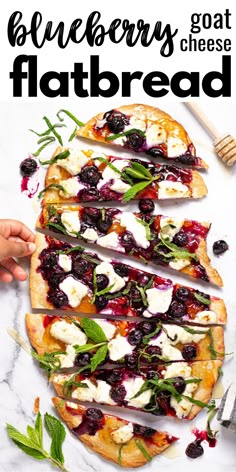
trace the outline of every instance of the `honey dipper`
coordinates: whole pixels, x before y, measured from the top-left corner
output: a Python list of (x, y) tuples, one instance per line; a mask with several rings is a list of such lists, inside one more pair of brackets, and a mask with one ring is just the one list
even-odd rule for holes
[(217, 129), (213, 124), (207, 117), (196, 103), (190, 102), (184, 102), (187, 107), (198, 120), (208, 133), (213, 139), (213, 143), (214, 149), (216, 153), (222, 160), (225, 163), (229, 166), (232, 166), (236, 161), (236, 141), (231, 135), (227, 133), (222, 136)]

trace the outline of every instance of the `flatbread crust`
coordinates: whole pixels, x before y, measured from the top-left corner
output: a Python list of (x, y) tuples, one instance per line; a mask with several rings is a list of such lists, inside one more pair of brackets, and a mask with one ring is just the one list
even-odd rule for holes
[[(191, 139), (182, 125), (175, 120), (167, 113), (157, 108), (148, 105), (138, 104), (132, 104), (130, 105), (126, 105), (119, 107), (115, 107), (114, 110), (119, 111), (127, 116), (131, 116), (139, 120), (149, 122), (152, 124), (159, 125), (163, 127), (168, 138), (179, 138), (187, 147), (191, 144), (193, 144)], [(102, 134), (94, 133), (93, 129), (97, 122), (103, 120), (104, 112), (101, 112), (91, 119), (82, 127), (76, 133), (78, 137), (82, 137), (93, 140), (98, 141), (111, 145), (118, 145), (112, 141), (105, 141), (105, 138)], [(207, 163), (201, 158), (201, 168), (208, 168)], [(193, 146), (192, 156), (196, 155), (195, 147)]]
[[(117, 464), (119, 459), (120, 444), (116, 444), (112, 439), (111, 432), (129, 423), (129, 422), (118, 417), (111, 415), (105, 414), (104, 417), (105, 422), (102, 429), (98, 430), (95, 435), (82, 434), (77, 438), (84, 444), (107, 460), (111, 461)], [(122, 448), (120, 464), (123, 467), (135, 468), (145, 465), (148, 461), (147, 459), (137, 446), (133, 436)], [(144, 447), (147, 452), (152, 458), (159, 454), (169, 447), (177, 438), (174, 437), (165, 432), (156, 431), (152, 437), (151, 441), (146, 440), (143, 438), (137, 438)], [(58, 397), (53, 397), (52, 401), (62, 419), (63, 419), (71, 431), (81, 423), (82, 415), (86, 412), (87, 408), (75, 403), (73, 409), (73, 414), (68, 411), (66, 407), (66, 402), (64, 402)], [(70, 402), (70, 408), (72, 408), (73, 403)]]

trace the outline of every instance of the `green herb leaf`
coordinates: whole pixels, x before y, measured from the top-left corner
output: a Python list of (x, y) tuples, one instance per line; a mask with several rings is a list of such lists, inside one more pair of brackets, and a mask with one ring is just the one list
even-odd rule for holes
[(44, 193), (48, 190), (52, 188), (55, 188), (64, 192), (65, 194), (66, 192), (66, 191), (63, 186), (62, 186), (58, 184), (51, 184), (49, 185), (42, 190), (38, 195), (38, 199), (40, 199)]
[(138, 193), (149, 185), (150, 185), (151, 182), (149, 181), (142, 181), (132, 186), (131, 188), (126, 191), (124, 195), (122, 200), (123, 202), (127, 202), (135, 197), (137, 194)]
[(50, 453), (53, 458), (62, 464), (64, 464), (64, 458), (62, 450), (62, 445), (64, 441), (66, 434), (64, 426), (61, 423), (58, 419), (53, 416), (46, 413), (44, 416), (44, 421), (46, 429), (49, 435), (52, 440), (51, 442)]
[(146, 294), (144, 288), (140, 286), (136, 285), (136, 287), (140, 293), (143, 305), (146, 307), (148, 306), (148, 304)]
[(35, 430), (37, 431), (39, 442), (39, 444), (42, 448), (43, 446), (43, 428), (42, 417), (40, 412), (38, 412), (35, 423)]
[(118, 456), (117, 464), (120, 466), (121, 466), (122, 452), (122, 450), (125, 445), (126, 444), (122, 444), (119, 449)]
[(216, 414), (218, 410), (215, 405), (215, 401), (212, 401), (212, 403), (213, 407), (208, 416), (207, 421), (206, 432), (207, 430), (207, 436), (209, 440), (215, 439), (215, 438), (218, 433), (218, 431), (213, 431), (211, 428), (211, 422)]
[(105, 345), (101, 346), (93, 356), (91, 359), (91, 372), (95, 371), (98, 365), (105, 360), (108, 351), (108, 347), (106, 343)]
[(167, 240), (167, 238), (163, 238), (162, 234), (160, 232), (160, 237), (161, 243), (158, 243), (154, 248), (155, 251), (161, 253), (160, 248), (161, 244), (162, 245), (168, 248), (170, 252), (166, 254), (164, 252), (163, 254), (165, 258), (184, 259), (193, 259), (197, 261), (198, 260), (196, 254), (190, 253), (187, 249), (183, 248), (183, 249)]
[(73, 346), (77, 354), (95, 350), (96, 349), (101, 346), (105, 345), (106, 343), (106, 341), (103, 342), (95, 344), (88, 343), (88, 344), (82, 346), (78, 345), (75, 345)]
[(205, 403), (191, 397), (187, 396), (183, 394), (182, 393), (182, 398), (184, 398), (190, 401), (190, 402), (199, 406), (202, 408), (208, 408), (206, 409), (211, 410), (215, 407), (213, 405)]
[(81, 325), (86, 335), (96, 343), (99, 343), (107, 341), (106, 335), (105, 334), (101, 327), (94, 320), (87, 318), (82, 318), (82, 320)]
[(71, 252), (78, 251), (84, 251), (84, 248), (80, 247), (82, 246), (76, 245), (78, 246), (74, 246), (70, 248), (64, 250), (60, 250), (56, 251), (56, 254), (70, 254)]
[(75, 380), (78, 374), (83, 370), (87, 369), (89, 367), (85, 366), (85, 368), (80, 369), (80, 371), (79, 372), (75, 372), (70, 378), (70, 379), (64, 382), (62, 390), (63, 395), (67, 396), (71, 396), (71, 395), (73, 388), (73, 387), (80, 388), (88, 388), (88, 386), (87, 384), (83, 382), (79, 382)]
[(31, 353), (33, 358), (37, 360), (39, 363), (40, 368), (45, 369), (48, 375), (49, 376), (53, 373), (61, 368), (61, 363), (59, 358), (58, 355), (62, 354), (66, 354), (66, 352), (62, 351), (57, 351), (50, 353), (45, 353), (42, 355), (37, 354), (36, 352), (32, 350)]
[(70, 154), (70, 152), (71, 151), (68, 150), (64, 151), (58, 154), (53, 158), (49, 160), (45, 161), (40, 161), (39, 160), (40, 164), (45, 165), (49, 165), (53, 164), (59, 160), (63, 160), (67, 158)]
[(68, 142), (70, 142), (75, 138), (77, 130), (78, 129), (77, 126), (76, 126), (70, 136), (68, 140)]
[(162, 323), (160, 322), (159, 322), (154, 331), (149, 334), (144, 336), (143, 339), (143, 344), (145, 344), (145, 345), (149, 343), (150, 339), (151, 339), (155, 336), (161, 331), (162, 327)]
[(46, 228), (52, 229), (55, 228), (62, 233), (66, 235), (68, 235), (66, 228), (62, 225), (58, 223), (53, 223), (55, 222), (48, 221), (46, 225)]
[(133, 128), (131, 129), (126, 131), (122, 133), (114, 134), (105, 138), (105, 141), (111, 141), (116, 139), (120, 137), (126, 136), (133, 133), (138, 133), (140, 136), (145, 137), (145, 133), (141, 130), (139, 129)]
[(152, 461), (152, 458), (147, 451), (140, 440), (136, 439), (135, 440), (136, 445), (145, 457), (149, 463), (150, 462)]
[[(35, 134), (39, 137), (47, 136), (51, 133), (51, 129), (49, 127), (47, 130), (41, 133), (39, 133), (33, 130), (34, 129), (29, 129), (29, 131)], [(66, 127), (66, 125), (65, 124), (57, 123), (51, 126), (54, 128), (62, 127)]]
[(48, 137), (47, 143), (46, 141), (42, 146), (41, 145), (38, 149), (38, 150), (33, 153), (34, 158), (35, 157), (38, 157), (41, 152), (42, 152), (44, 148), (50, 144), (51, 142), (55, 141), (55, 138), (53, 137)]
[(191, 334), (207, 334), (208, 332), (208, 330), (206, 330), (194, 329), (187, 326), (182, 326), (182, 328), (186, 331)]
[(63, 117), (62, 119), (60, 115), (62, 113), (66, 114), (69, 118), (70, 118), (80, 127), (84, 126), (85, 124), (77, 119), (70, 111), (64, 109), (60, 109), (57, 114), (57, 116), (60, 121), (64, 121)]
[(146, 237), (148, 241), (152, 240), (152, 237), (150, 228), (150, 224), (140, 218), (136, 218), (137, 222), (141, 224), (143, 226), (144, 226), (146, 234)]
[(210, 305), (211, 304), (211, 300), (205, 297), (197, 292), (194, 292), (194, 296), (197, 300), (206, 305)]
[(51, 132), (53, 133), (56, 139), (57, 139), (61, 146), (63, 146), (63, 142), (61, 137), (57, 132), (55, 128), (50, 121), (45, 115), (43, 118), (43, 119), (46, 123)]
[[(152, 180), (153, 178), (153, 177), (150, 171), (143, 165), (142, 164), (131, 161), (131, 166), (125, 168), (125, 172), (129, 173), (129, 174), (135, 178), (142, 179), (142, 180), (145, 179)], [(133, 172), (133, 176), (132, 174)]]

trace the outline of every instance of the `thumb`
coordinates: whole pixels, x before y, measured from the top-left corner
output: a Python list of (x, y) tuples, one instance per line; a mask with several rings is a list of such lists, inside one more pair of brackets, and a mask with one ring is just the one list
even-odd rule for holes
[(0, 260), (2, 260), (9, 257), (23, 257), (29, 255), (30, 255), (34, 252), (36, 247), (34, 243), (30, 242), (15, 242), (7, 240), (3, 239), (5, 238), (0, 238)]

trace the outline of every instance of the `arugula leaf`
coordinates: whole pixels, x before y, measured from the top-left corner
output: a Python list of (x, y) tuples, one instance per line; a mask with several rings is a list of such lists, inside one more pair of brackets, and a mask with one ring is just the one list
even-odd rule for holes
[(152, 461), (152, 457), (149, 454), (140, 440), (136, 439), (135, 440), (136, 446), (138, 447), (143, 454), (149, 463), (150, 462)]
[(45, 121), (48, 126), (48, 127), (60, 144), (62, 146), (63, 146), (63, 142), (61, 137), (57, 132), (55, 128), (50, 121), (45, 115), (43, 118), (44, 122)]
[(46, 413), (44, 416), (44, 423), (47, 431), (49, 435), (52, 440), (51, 442), (50, 453), (53, 458), (62, 464), (64, 464), (64, 458), (62, 450), (62, 445), (64, 441), (66, 434), (64, 426), (61, 423), (58, 419), (53, 416)]
[(62, 192), (66, 193), (66, 191), (63, 186), (62, 186), (58, 184), (51, 184), (49, 185), (42, 190), (38, 195), (38, 199), (40, 199), (44, 193), (48, 190), (52, 188), (57, 188), (59, 190), (64, 191)]
[(104, 332), (100, 326), (94, 320), (87, 318), (82, 318), (82, 320), (81, 325), (86, 335), (96, 343), (99, 343), (107, 341), (107, 339)]
[(45, 161), (40, 161), (39, 160), (40, 164), (44, 165), (53, 164), (59, 160), (63, 160), (67, 158), (70, 154), (70, 152), (71, 151), (67, 150), (65, 151), (64, 151), (58, 154), (53, 158), (49, 160)]
[(140, 134), (140, 136), (145, 137), (145, 133), (141, 130), (139, 129), (133, 128), (131, 129), (126, 131), (122, 133), (114, 134), (105, 138), (105, 141), (111, 141), (116, 139), (120, 137), (126, 136), (135, 132), (136, 133)]
[(60, 115), (62, 113), (66, 114), (69, 118), (70, 118), (80, 127), (84, 126), (86, 124), (80, 121), (69, 111), (64, 109), (60, 109), (57, 113), (57, 116), (60, 121), (64, 121), (63, 117), (62, 119)]
[(138, 193), (149, 185), (150, 185), (151, 181), (147, 180), (149, 181), (144, 180), (146, 181), (142, 181), (134, 185), (129, 189), (126, 191), (124, 195), (122, 200), (123, 202), (127, 202), (135, 197), (137, 193)]
[(210, 305), (211, 304), (211, 300), (205, 297), (197, 292), (194, 292), (194, 296), (197, 300), (206, 305)]
[(101, 346), (94, 355), (91, 359), (91, 371), (92, 373), (96, 369), (99, 364), (105, 360), (108, 351), (108, 347), (106, 343), (105, 345)]

